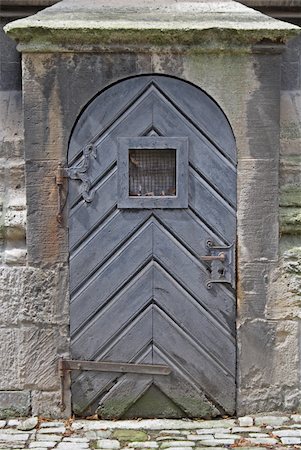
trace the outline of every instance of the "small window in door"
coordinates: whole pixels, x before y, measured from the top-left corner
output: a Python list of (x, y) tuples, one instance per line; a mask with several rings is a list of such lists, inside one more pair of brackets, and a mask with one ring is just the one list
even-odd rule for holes
[(139, 208), (143, 209), (158, 208), (188, 208), (188, 139), (180, 137), (138, 137), (136, 138), (118, 138), (118, 156), (117, 161), (118, 183), (118, 208)]
[(164, 197), (169, 196), (176, 196), (176, 149), (129, 149), (129, 196), (134, 197), (140, 196), (145, 197), (145, 196), (150, 197), (160, 196)]

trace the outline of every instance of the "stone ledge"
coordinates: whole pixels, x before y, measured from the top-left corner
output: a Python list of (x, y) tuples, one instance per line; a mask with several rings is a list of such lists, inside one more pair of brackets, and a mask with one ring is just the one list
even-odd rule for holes
[(182, 1), (175, 3), (168, 1), (154, 1), (151, 6), (144, 2), (139, 5), (133, 0), (126, 2), (117, 1), (113, 3), (108, 0), (100, 4), (94, 3), (90, 6), (83, 0), (75, 2), (65, 0), (31, 17), (15, 21), (6, 25), (4, 29), (13, 38), (20, 41), (19, 50), (33, 51), (72, 51), (76, 45), (82, 47), (86, 45), (94, 46), (98, 51), (104, 46), (110, 47), (135, 46), (164, 46), (169, 45), (196, 46), (208, 50), (216, 49), (227, 50), (234, 46), (241, 47), (245, 46), (250, 47), (258, 43), (275, 44), (281, 44), (298, 33), (299, 27), (273, 19), (233, 1), (190, 2)]

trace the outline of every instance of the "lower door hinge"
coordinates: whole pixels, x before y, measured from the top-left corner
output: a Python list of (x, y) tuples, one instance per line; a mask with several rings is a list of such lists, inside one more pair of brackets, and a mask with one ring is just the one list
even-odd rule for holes
[(103, 361), (93, 361), (71, 360), (60, 358), (58, 364), (59, 370), (59, 374), (61, 378), (61, 411), (65, 410), (65, 400), (64, 396), (65, 382), (65, 378), (66, 372), (71, 372), (72, 370), (83, 371), (114, 372), (121, 374), (126, 373), (154, 375), (168, 375), (172, 372), (169, 366), (157, 364), (147, 364), (125, 363), (119, 363)]

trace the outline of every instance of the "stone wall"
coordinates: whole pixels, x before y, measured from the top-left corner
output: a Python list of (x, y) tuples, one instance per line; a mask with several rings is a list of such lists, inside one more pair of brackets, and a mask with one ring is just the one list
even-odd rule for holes
[[(47, 228), (31, 227), (26, 240), (31, 249), (27, 258), (25, 241), (26, 219), (21, 93), (19, 59), (12, 42), (3, 35), (5, 54), (0, 56), (9, 62), (1, 68), (4, 72), (0, 90), (0, 143), (1, 147), (0, 170), (1, 217), (0, 316), (0, 410), (3, 414), (46, 414), (50, 416), (60, 416), (60, 382), (57, 370), (57, 356), (68, 356), (69, 347), (68, 324), (68, 275), (66, 242), (64, 232), (56, 222), (57, 190), (53, 176), (46, 177), (66, 155), (59, 150), (67, 147), (67, 139), (77, 115), (86, 102), (110, 81), (133, 74), (151, 71), (179, 76), (203, 86), (224, 108), (235, 130), (239, 149), (244, 152), (241, 164), (241, 179), (249, 177), (249, 189), (254, 193), (239, 191), (243, 214), (238, 218), (241, 225), (249, 217), (255, 227), (261, 226), (263, 214), (268, 233), (261, 237), (260, 249), (254, 248), (253, 255), (240, 249), (245, 275), (239, 280), (244, 294), (238, 291), (238, 342), (239, 350), (238, 373), (238, 414), (283, 410), (291, 412), (300, 411), (300, 358), (301, 254), (301, 126), (300, 37), (290, 43), (282, 58), (280, 177), (279, 181), (280, 197), (279, 209), (280, 231), (279, 241), (272, 238), (278, 235), (278, 158), (256, 155), (256, 148), (262, 148), (262, 142), (267, 151), (277, 148), (277, 126), (279, 110), (274, 108), (278, 98), (273, 97), (279, 88), (276, 54), (274, 58), (274, 72), (270, 58), (266, 64), (263, 56), (254, 56), (252, 64), (247, 57), (239, 73), (233, 69), (234, 56), (208, 56), (172, 59), (169, 54), (153, 54), (151, 58), (144, 54), (137, 56), (108, 55), (93, 62), (81, 55), (81, 64), (77, 55), (68, 54), (52, 60), (45, 55), (36, 57), (34, 69), (31, 57), (24, 57), (24, 80), (27, 98), (26, 120), (36, 120), (32, 134), (27, 136), (31, 161), (27, 169), (27, 194), (30, 204), (27, 214), (30, 222), (38, 224), (42, 205), (47, 204), (47, 210), (54, 220), (47, 223)], [(258, 139), (254, 132), (247, 143), (239, 134), (240, 122), (247, 121), (248, 107), (252, 109), (251, 120), (257, 120)], [(262, 198), (258, 212), (250, 207), (249, 201), (258, 201), (262, 193), (255, 188), (264, 182), (267, 196)], [(271, 94), (271, 103), (257, 107), (263, 89)], [(241, 109), (231, 111), (228, 106), (232, 95), (237, 95)], [(41, 140), (45, 143), (48, 162), (37, 156)], [(58, 114), (50, 118), (44, 115), (49, 102)], [(118, 70), (102, 74), (102, 80), (98, 75), (105, 64)], [(44, 74), (47, 73), (49, 91), (43, 91)], [(91, 80), (84, 93), (80, 88), (85, 79)], [(260, 123), (269, 116), (268, 129), (261, 128)], [(69, 88), (78, 89), (77, 98), (73, 98)], [(209, 63), (215, 67), (214, 75), (206, 69)], [(260, 85), (261, 79), (270, 80), (264, 88)], [(75, 84), (70, 84), (77, 72), (79, 78)], [(228, 82), (227, 89), (221, 87), (225, 77)], [(256, 258), (257, 250), (263, 254), (260, 261)], [(248, 241), (249, 236), (242, 236), (241, 242)], [(63, 70), (57, 76), (57, 66)]]

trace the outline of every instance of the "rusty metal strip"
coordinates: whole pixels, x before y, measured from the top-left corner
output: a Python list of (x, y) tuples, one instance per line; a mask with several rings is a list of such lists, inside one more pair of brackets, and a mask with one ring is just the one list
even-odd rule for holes
[(150, 375), (169, 375), (171, 371), (170, 367), (163, 365), (141, 364), (127, 363), (103, 362), (97, 361), (90, 361), (70, 360), (60, 359), (59, 364), (59, 370), (62, 371), (76, 370), (85, 371), (94, 371), (107, 372), (126, 373), (145, 374)]
[(171, 371), (170, 367), (165, 365), (140, 364), (128, 363), (120, 363), (108, 362), (92, 361), (70, 360), (61, 358), (58, 363), (59, 369), (59, 373), (61, 380), (61, 411), (64, 411), (66, 407), (64, 394), (65, 388), (65, 373), (73, 370), (82, 371), (91, 371), (108, 372), (140, 374), (155, 375), (169, 375)]

